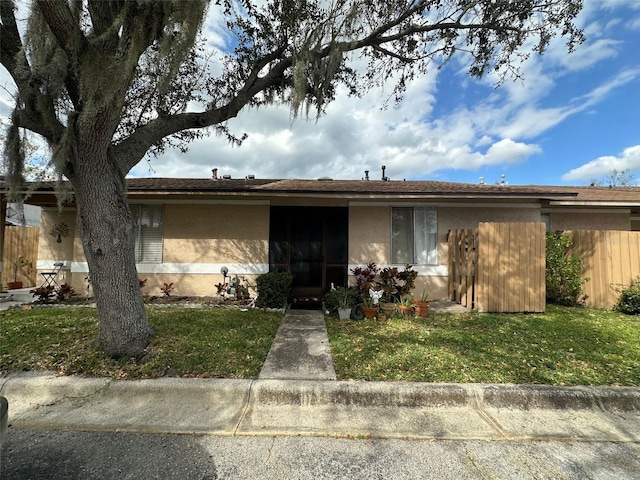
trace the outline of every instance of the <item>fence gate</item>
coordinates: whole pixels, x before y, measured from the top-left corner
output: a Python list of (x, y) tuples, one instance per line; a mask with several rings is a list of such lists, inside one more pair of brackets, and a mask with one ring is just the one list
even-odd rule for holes
[(448, 286), (450, 299), (469, 309), (475, 309), (475, 281), (476, 247), (477, 229), (458, 229), (456, 230), (450, 230), (448, 234), (449, 260), (448, 269), (449, 273)]
[(468, 308), (486, 312), (543, 312), (545, 308), (545, 223), (539, 223), (512, 222), (514, 223), (480, 223), (476, 230), (450, 230), (449, 235), (449, 298)]
[(17, 281), (22, 281), (25, 287), (32, 287), (36, 285), (36, 265), (38, 253), (38, 246), (40, 227), (5, 226), (4, 233), (4, 242), (2, 259), (3, 267), (1, 278), (2, 285), (6, 286), (8, 281), (14, 281), (14, 266), (17, 259), (21, 256), (25, 257), (32, 265), (30, 269), (26, 268), (18, 268), (16, 272), (16, 277)]

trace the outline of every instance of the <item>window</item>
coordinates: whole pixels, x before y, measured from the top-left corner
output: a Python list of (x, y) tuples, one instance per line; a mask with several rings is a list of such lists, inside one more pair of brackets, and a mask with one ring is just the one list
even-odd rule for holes
[(397, 264), (438, 265), (437, 239), (437, 212), (435, 207), (392, 207), (392, 263)]
[(546, 231), (547, 233), (551, 231), (551, 227), (550, 214), (548, 213), (541, 213), (541, 222), (544, 222), (546, 227)]
[(136, 255), (136, 263), (162, 263), (163, 237), (163, 205), (153, 205), (135, 204), (130, 206), (135, 219), (137, 228), (135, 245)]

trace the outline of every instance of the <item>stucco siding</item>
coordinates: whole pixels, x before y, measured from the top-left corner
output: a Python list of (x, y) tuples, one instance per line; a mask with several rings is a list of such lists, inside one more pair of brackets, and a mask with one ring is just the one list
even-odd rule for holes
[[(219, 273), (215, 272), (207, 275), (193, 274), (139, 274), (140, 279), (147, 279), (147, 283), (142, 289), (143, 295), (156, 296), (162, 296), (163, 294), (160, 288), (164, 283), (174, 283), (174, 288), (171, 293), (172, 296), (217, 296), (217, 290), (216, 285), (223, 282), (223, 276)], [(250, 296), (254, 297), (256, 293), (254, 288), (256, 281), (257, 275), (242, 275), (240, 278), (242, 285), (248, 285), (241, 281), (243, 277), (248, 283)]]
[(260, 264), (268, 263), (269, 207), (252, 205), (165, 205), (164, 226), (163, 263), (219, 263)]
[(559, 230), (622, 230), (626, 231), (631, 230), (631, 223), (629, 213), (616, 213), (614, 212), (600, 213), (562, 212), (552, 212), (550, 215), (550, 227), (552, 231)]
[[(76, 216), (75, 211), (68, 211), (60, 213), (57, 209), (43, 209), (41, 213), (41, 224), (40, 237), (38, 247), (38, 260), (47, 260), (52, 262), (65, 261), (69, 262), (74, 259), (75, 244), (75, 240), (78, 236), (76, 230)], [(61, 237), (61, 242), (57, 243), (57, 238), (49, 234), (53, 226), (61, 222), (66, 223), (69, 227), (69, 236), (65, 237)]]
[(390, 262), (391, 243), (391, 218), (390, 207), (382, 206), (351, 206), (349, 210), (349, 264), (364, 265), (372, 261), (378, 264), (386, 264)]

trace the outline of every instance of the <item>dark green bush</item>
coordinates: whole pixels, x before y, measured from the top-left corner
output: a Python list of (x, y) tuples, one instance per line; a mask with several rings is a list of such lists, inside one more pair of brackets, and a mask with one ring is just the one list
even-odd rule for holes
[(614, 308), (623, 313), (633, 315), (640, 315), (640, 277), (638, 277), (628, 286), (622, 289), (617, 303)]
[(258, 296), (256, 300), (256, 307), (261, 308), (284, 308), (289, 301), (292, 282), (292, 276), (289, 272), (273, 271), (259, 276), (256, 281)]
[(583, 287), (588, 279), (581, 276), (583, 262), (579, 256), (568, 251), (573, 243), (570, 237), (560, 232), (549, 232), (546, 238), (546, 297), (548, 302), (561, 305), (576, 306), (584, 303)]

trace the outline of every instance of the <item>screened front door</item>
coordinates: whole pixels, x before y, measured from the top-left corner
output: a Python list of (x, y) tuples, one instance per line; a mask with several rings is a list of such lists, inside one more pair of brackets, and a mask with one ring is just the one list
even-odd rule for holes
[(348, 208), (326, 207), (272, 207), (270, 223), (270, 270), (288, 270), (293, 276), (293, 294), (295, 303), (319, 304), (323, 295), (330, 288), (331, 282), (335, 285), (346, 285), (348, 262)]

